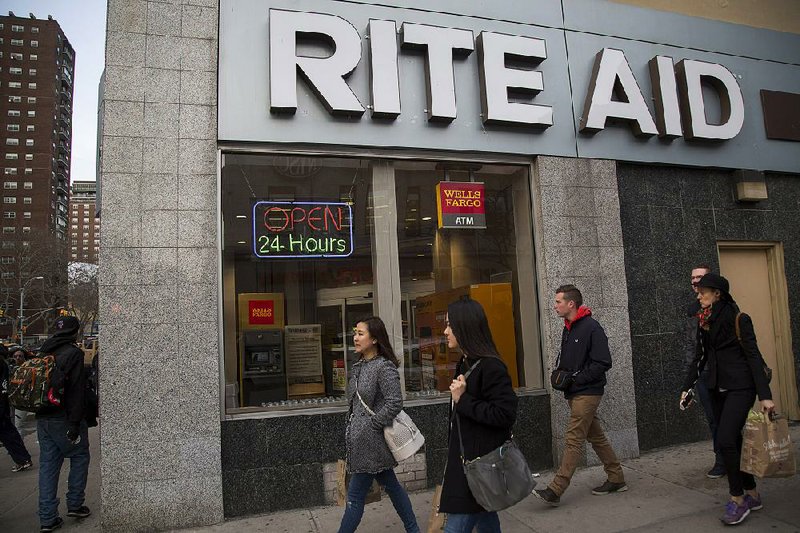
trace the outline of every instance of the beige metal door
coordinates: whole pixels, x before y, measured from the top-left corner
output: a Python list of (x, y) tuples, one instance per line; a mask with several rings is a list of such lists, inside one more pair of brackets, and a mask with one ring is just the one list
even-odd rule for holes
[(766, 362), (773, 371), (771, 386), (772, 394), (778, 410), (793, 419), (800, 418), (797, 402), (797, 394), (788, 317), (788, 303), (783, 270), (782, 251), (779, 244), (765, 243), (719, 243), (720, 272), (730, 281), (731, 293), (742, 311), (751, 316), (760, 350)]

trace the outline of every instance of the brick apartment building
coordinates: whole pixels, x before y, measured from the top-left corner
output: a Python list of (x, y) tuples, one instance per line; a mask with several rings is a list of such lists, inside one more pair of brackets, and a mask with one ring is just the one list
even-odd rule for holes
[(69, 235), (70, 245), (69, 260), (73, 262), (80, 262), (97, 264), (99, 255), (100, 235), (100, 218), (96, 216), (96, 181), (74, 181), (72, 185), (70, 204), (70, 226)]
[[(26, 309), (37, 310), (55, 305), (54, 298), (43, 295), (56, 293), (66, 280), (66, 257), (72, 125), (73, 84), (75, 52), (57, 22), (51, 18), (20, 17), (9, 11), (8, 16), (0, 16), (0, 120), (2, 159), (2, 244), (0, 248), (0, 304), (7, 318), (19, 313), (19, 296), (24, 288)], [(47, 248), (49, 257), (57, 257), (56, 266), (48, 265), (48, 272), (37, 272), (39, 260), (32, 260), (38, 248)], [(0, 336), (9, 335), (10, 326), (7, 319), (5, 324), (0, 320)], [(40, 329), (32, 322), (31, 329)]]

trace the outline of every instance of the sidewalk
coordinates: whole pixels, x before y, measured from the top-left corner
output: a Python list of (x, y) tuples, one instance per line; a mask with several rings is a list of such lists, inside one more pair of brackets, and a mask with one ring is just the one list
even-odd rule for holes
[[(592, 496), (589, 490), (604, 480), (602, 467), (579, 469), (558, 508), (549, 508), (532, 496), (501, 514), (503, 533), (558, 532), (657, 532), (678, 531), (685, 533), (729, 530), (718, 519), (727, 496), (727, 479), (709, 480), (704, 475), (713, 459), (710, 442), (700, 442), (648, 452), (637, 459), (625, 461), (624, 468), (630, 491), (606, 496)], [(0, 458), (0, 530), (9, 533), (38, 531), (37, 498), (38, 450), (35, 432), (25, 436), (25, 444), (34, 457), (34, 468), (18, 474), (10, 473), (11, 461), (3, 449)], [(222, 524), (183, 531), (226, 532), (336, 532), (343, 512), (342, 507), (319, 507), (288, 511), (229, 521)], [(753, 512), (745, 522), (734, 529), (738, 532), (800, 532), (800, 475), (787, 479), (766, 479), (759, 486), (764, 502), (764, 510)], [(93, 456), (87, 490), (87, 504), (95, 514), (82, 521), (65, 518), (65, 527), (59, 531), (100, 532), (99, 493), (99, 445), (97, 428), (92, 428), (90, 435)], [(388, 499), (384, 497), (380, 503), (368, 505), (359, 531), (368, 533), (379, 531), (402, 531), (402, 527)], [(430, 510), (432, 491), (424, 491), (410, 495), (421, 528), (424, 532)], [(795, 447), (800, 443), (800, 426), (793, 426), (791, 432)], [(540, 488), (553, 477), (551, 472), (542, 472), (538, 479)], [(61, 478), (62, 512), (65, 512), (63, 497), (67, 469), (65, 465)]]
[[(21, 432), (26, 446), (33, 459), (33, 467), (20, 473), (11, 473), (13, 462), (4, 448), (0, 450), (0, 531), (7, 533), (29, 533), (38, 532), (40, 526), (37, 513), (38, 507), (38, 480), (39, 448), (36, 437), (36, 424), (31, 415), (23, 426)], [(92, 516), (82, 520), (78, 520), (66, 517), (66, 505), (65, 498), (69, 460), (65, 461), (59, 480), (59, 492), (61, 516), (64, 520), (64, 526), (58, 531), (89, 532), (100, 532), (100, 499), (99, 434), (97, 427), (89, 429), (91, 461), (86, 492), (86, 504), (92, 511)]]

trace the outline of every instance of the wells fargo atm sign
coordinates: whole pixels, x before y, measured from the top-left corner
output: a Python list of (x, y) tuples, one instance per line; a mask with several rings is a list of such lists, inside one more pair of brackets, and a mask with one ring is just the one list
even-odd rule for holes
[(438, 228), (474, 228), (481, 229), (486, 227), (485, 214), (485, 192), (483, 183), (475, 182), (439, 182), (436, 187), (437, 195)]
[(259, 258), (346, 257), (353, 253), (352, 214), (351, 206), (346, 203), (257, 201), (253, 207), (253, 252)]

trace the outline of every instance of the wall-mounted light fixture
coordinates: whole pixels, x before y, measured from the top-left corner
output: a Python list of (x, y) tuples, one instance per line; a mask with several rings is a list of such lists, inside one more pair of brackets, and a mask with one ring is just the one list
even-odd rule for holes
[(736, 200), (740, 202), (755, 202), (768, 199), (768, 194), (765, 180), (764, 173), (760, 171), (750, 170), (738, 170), (735, 172), (736, 180)]

